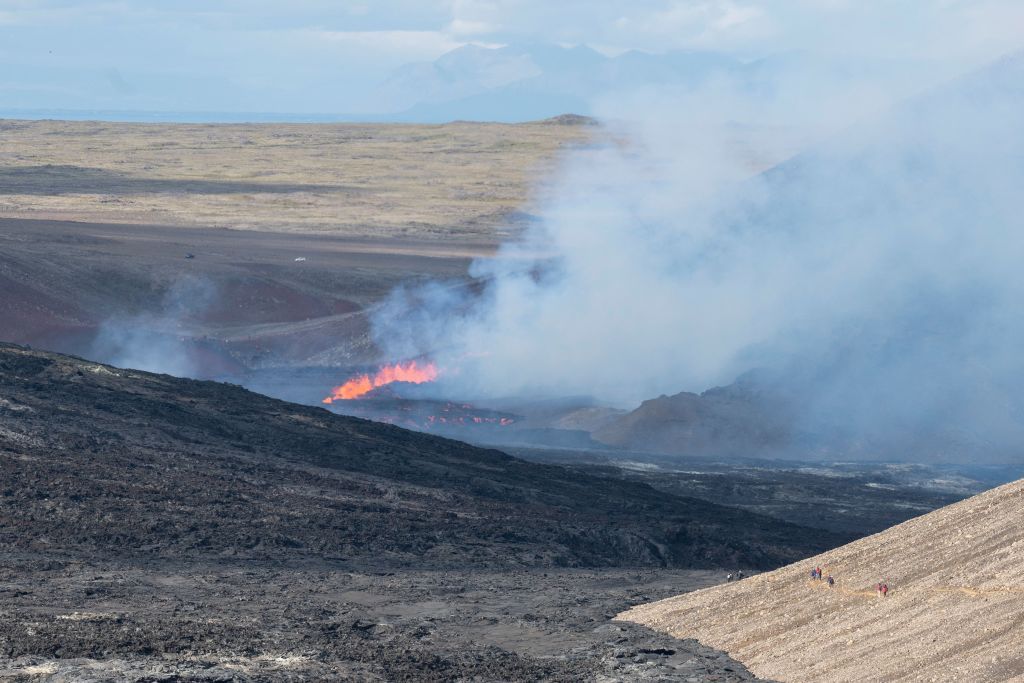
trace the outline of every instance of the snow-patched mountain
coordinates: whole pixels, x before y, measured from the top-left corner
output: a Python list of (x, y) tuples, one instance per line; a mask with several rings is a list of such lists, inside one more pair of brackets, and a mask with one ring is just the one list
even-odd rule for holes
[(408, 64), (398, 69), (377, 89), (362, 108), (368, 111), (393, 112), (398, 119), (422, 121), (444, 121), (458, 119), (516, 121), (547, 118), (569, 111), (582, 114), (591, 114), (594, 99), (605, 93), (649, 85), (692, 84), (717, 74), (736, 73), (745, 66), (726, 56), (711, 53), (677, 52), (658, 55), (632, 51), (610, 58), (586, 46), (564, 47), (546, 44), (526, 44), (491, 48), (468, 44), (443, 55), (435, 61)]
[(798, 51), (745, 62), (721, 53), (696, 51), (672, 51), (658, 54), (634, 50), (610, 56), (583, 45), (567, 47), (541, 43), (522, 43), (496, 47), (468, 44), (446, 53), (433, 62), (418, 62), (401, 66), (359, 105), (359, 111), (371, 112), (374, 118), (422, 122), (442, 122), (460, 119), (515, 122), (548, 118), (567, 112), (592, 116), (601, 101), (634, 91), (691, 90), (710, 84), (716, 87), (728, 82), (728, 87), (756, 99), (765, 110), (792, 113), (796, 102), (805, 110), (809, 101), (825, 106), (837, 100), (848, 110), (851, 103), (840, 98), (872, 86), (874, 96), (892, 86), (902, 92), (908, 91), (907, 76), (914, 66), (869, 62), (852, 65)]

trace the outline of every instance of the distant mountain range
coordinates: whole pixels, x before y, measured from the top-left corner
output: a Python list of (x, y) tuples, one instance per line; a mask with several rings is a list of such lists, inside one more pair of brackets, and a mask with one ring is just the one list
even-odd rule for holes
[(855, 68), (802, 53), (786, 53), (752, 61), (743, 61), (717, 52), (677, 51), (655, 54), (633, 50), (609, 57), (587, 46), (563, 47), (547, 44), (527, 44), (490, 48), (469, 44), (442, 55), (436, 61), (408, 64), (395, 71), (359, 108), (380, 113), (379, 117), (403, 121), (440, 122), (460, 119), (514, 122), (547, 118), (568, 112), (585, 115), (596, 114), (595, 104), (610, 95), (645, 89), (672, 89), (689, 90), (721, 81), (753, 97), (761, 97), (785, 104), (787, 83), (801, 83), (801, 100), (816, 94), (827, 97), (832, 91), (879, 78), (886, 66), (882, 64), (862, 64)]
[[(633, 50), (610, 57), (584, 45), (569, 47), (539, 43), (487, 47), (467, 44), (430, 61), (402, 65), (368, 94), (354, 93), (347, 112), (178, 111), (46, 108), (0, 108), (0, 116), (9, 118), (170, 122), (336, 122), (343, 121), (436, 123), (457, 120), (516, 122), (544, 119), (567, 113), (596, 115), (600, 101), (638, 90), (692, 90), (706, 84), (726, 83), (746, 94), (784, 108), (788, 98), (798, 97), (802, 108), (810, 101), (823, 101), (860, 83), (893, 83), (898, 72), (905, 86), (913, 64), (859, 63), (856, 68), (798, 51), (746, 62), (718, 52), (676, 51), (657, 54)], [(798, 93), (786, 84), (799, 83)]]
[(690, 84), (741, 68), (739, 63), (723, 56), (700, 53), (675, 53), (652, 55), (633, 51), (614, 57), (607, 57), (586, 46), (567, 48), (549, 45), (509, 46), (493, 49), (468, 44), (446, 54), (433, 62), (410, 64), (397, 70), (372, 96), (369, 108), (395, 112), (400, 120), (443, 121), (455, 119), (517, 121), (548, 118), (566, 112), (591, 115), (595, 99), (605, 92), (648, 85), (669, 84)]

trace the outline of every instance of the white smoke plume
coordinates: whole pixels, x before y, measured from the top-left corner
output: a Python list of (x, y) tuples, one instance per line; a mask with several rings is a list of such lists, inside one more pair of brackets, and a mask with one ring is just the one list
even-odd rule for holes
[[(796, 86), (774, 90), (787, 96), (750, 96), (749, 84), (715, 83), (695, 92), (619, 97), (607, 120), (603, 143), (570, 153), (539, 225), (492, 260), (477, 261), (472, 273), (486, 282), (483, 293), (468, 297), (441, 285), (397, 292), (376, 318), (376, 339), (391, 356), (432, 355), (448, 373), (447, 390), (469, 396), (589, 394), (623, 407), (662, 393), (697, 391), (750, 376), (796, 404), (800, 430), (840, 427), (853, 438), (866, 429), (900, 443), (901, 436), (939, 427), (1006, 454), (1024, 446), (1024, 326), (1019, 307), (1024, 298), (1024, 58), (1015, 56), (955, 78), (893, 104), (885, 87), (855, 91), (880, 93), (839, 114), (842, 97), (802, 103)], [(805, 151), (765, 171), (748, 140), (786, 134), (805, 144)]]
[(206, 279), (191, 277), (182, 277), (169, 285), (163, 295), (159, 311), (113, 317), (101, 325), (92, 344), (89, 357), (121, 367), (185, 377), (198, 377), (204, 374), (189, 338), (191, 334), (190, 324), (212, 304), (217, 293), (214, 285)]

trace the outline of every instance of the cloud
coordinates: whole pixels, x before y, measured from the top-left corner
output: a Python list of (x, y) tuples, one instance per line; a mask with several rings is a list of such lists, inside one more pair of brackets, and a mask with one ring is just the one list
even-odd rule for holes
[(390, 61), (423, 60), (431, 60), (464, 44), (453, 39), (448, 34), (438, 31), (416, 31), (408, 30), (348, 31), (314, 30), (303, 31), (302, 35), (307, 36), (314, 40), (323, 40), (338, 44), (354, 54), (364, 54), (368, 51), (379, 51), (386, 52)]
[(624, 15), (614, 23), (618, 35), (608, 37), (623, 42), (642, 43), (649, 49), (666, 49), (697, 48), (727, 51), (771, 35), (773, 31), (769, 15), (759, 7), (720, 0), (709, 0), (701, 2), (682, 2), (668, 3), (666, 7)]
[(462, 36), (483, 37), (498, 30), (498, 27), (494, 26), (482, 21), (478, 21), (456, 18), (451, 21), (447, 27), (446, 32), (454, 36)]
[[(1014, 0), (978, 0), (973, 2), (902, 0), (890, 2), (851, 2), (843, 0), (637, 0), (630, 2), (595, 3), (573, 0), (553, 3), (536, 0), (458, 0), (452, 4), (452, 25), (459, 26), (459, 35), (468, 39), (480, 37), (510, 41), (527, 36), (549, 42), (601, 44), (609, 50), (638, 49), (654, 51), (677, 49), (707, 49), (760, 57), (781, 50), (807, 50), (832, 54), (867, 56), (884, 52), (888, 57), (913, 59), (968, 58), (980, 62), (1020, 46), (1024, 6)], [(470, 29), (479, 26), (479, 35)]]

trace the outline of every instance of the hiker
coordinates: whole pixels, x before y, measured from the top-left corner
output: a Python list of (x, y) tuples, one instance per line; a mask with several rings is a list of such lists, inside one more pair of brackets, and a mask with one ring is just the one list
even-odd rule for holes
[(814, 568), (813, 567), (810, 573), (810, 576), (812, 580), (816, 579), (816, 574), (817, 570)]
[(819, 565), (819, 567), (817, 567), (817, 578), (818, 580), (822, 580), (822, 569)]
[(727, 576), (727, 582), (732, 582), (734, 578), (733, 574), (731, 573), (730, 572)]
[(742, 570), (738, 570), (737, 573), (737, 581), (742, 580), (744, 577)]
[(883, 583), (881, 589), (882, 596), (884, 599), (887, 595), (888, 590), (888, 586), (887, 583)]
[(835, 583), (835, 581), (832, 575), (831, 574), (827, 576), (827, 581), (829, 588), (833, 588)]

